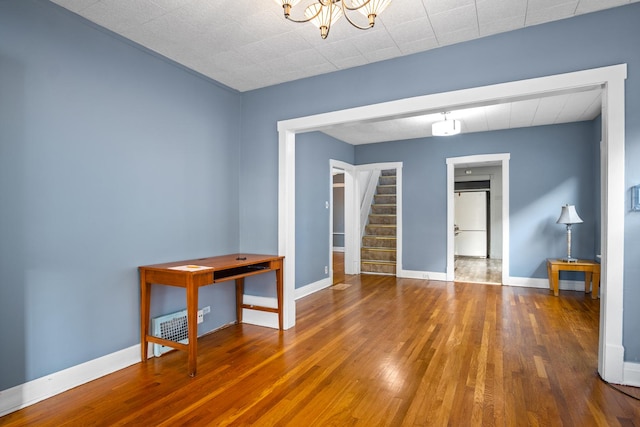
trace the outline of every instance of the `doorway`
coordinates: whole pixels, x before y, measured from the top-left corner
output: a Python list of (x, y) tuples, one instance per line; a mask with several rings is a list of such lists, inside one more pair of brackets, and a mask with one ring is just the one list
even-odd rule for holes
[[(485, 181), (490, 180), (489, 189), (491, 193), (491, 223), (488, 227), (491, 231), (489, 250), (488, 255), (501, 260), (499, 275), (491, 282), (499, 284), (508, 283), (509, 271), (509, 167), (510, 153), (506, 153), (466, 156), (446, 159), (447, 167), (447, 281), (459, 280), (455, 275), (455, 182), (470, 182), (474, 180)], [(456, 178), (456, 169), (458, 173)]]
[[(343, 267), (342, 275), (355, 275), (361, 273), (361, 251), (371, 204), (375, 197), (381, 197), (377, 194), (379, 178), (384, 170), (391, 170), (395, 171), (393, 190), (395, 195), (394, 212), (394, 266), (402, 272), (402, 162), (392, 162), (365, 164), (355, 166), (348, 163), (332, 159), (329, 166), (331, 179), (330, 183), (329, 248), (329, 273), (332, 285), (336, 283), (335, 272), (336, 265)], [(341, 208), (336, 200), (341, 198), (343, 203)]]
[(454, 280), (467, 283), (502, 284), (502, 240), (503, 233), (502, 210), (502, 168), (500, 164), (471, 164), (457, 165), (454, 169), (455, 178), (453, 203), (454, 215)]
[(332, 167), (332, 208), (331, 245), (332, 255), (330, 258), (331, 281), (332, 285), (343, 282), (345, 273), (344, 268), (345, 236), (345, 199), (344, 195), (345, 189), (345, 174), (343, 169)]

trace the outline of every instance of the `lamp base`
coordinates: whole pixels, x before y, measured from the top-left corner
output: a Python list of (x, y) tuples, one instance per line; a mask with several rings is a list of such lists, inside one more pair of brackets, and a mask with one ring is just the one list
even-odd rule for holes
[(564, 258), (560, 261), (570, 263), (575, 263), (579, 260), (575, 258)]

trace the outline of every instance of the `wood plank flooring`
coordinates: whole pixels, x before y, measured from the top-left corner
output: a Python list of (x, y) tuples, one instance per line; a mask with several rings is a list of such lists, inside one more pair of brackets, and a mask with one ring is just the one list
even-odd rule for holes
[(580, 292), (563, 291), (555, 298), (547, 290), (451, 283), (378, 276), (346, 276), (341, 285), (329, 288), (297, 301), (297, 326), (285, 332), (244, 324), (231, 326), (199, 339), (198, 374), (194, 379), (186, 375), (186, 353), (174, 352), (122, 370), (1, 418), (0, 426), (40, 425), (44, 426), (125, 425), (164, 426), (189, 425), (330, 426), (640, 426), (640, 403), (607, 386), (597, 375), (597, 357), (599, 302)]

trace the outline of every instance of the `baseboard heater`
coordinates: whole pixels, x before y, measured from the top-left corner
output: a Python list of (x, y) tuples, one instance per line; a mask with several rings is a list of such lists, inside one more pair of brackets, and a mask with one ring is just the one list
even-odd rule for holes
[[(186, 309), (177, 312), (157, 317), (152, 319), (152, 329), (151, 333), (153, 336), (185, 344), (189, 343), (188, 342), (187, 313)], [(158, 357), (174, 348), (154, 343), (153, 348), (154, 357)]]

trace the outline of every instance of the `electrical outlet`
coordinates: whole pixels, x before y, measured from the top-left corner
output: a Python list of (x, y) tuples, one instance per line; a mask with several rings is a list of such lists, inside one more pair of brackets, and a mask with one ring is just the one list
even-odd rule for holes
[(204, 318), (204, 314), (203, 310), (198, 310), (197, 315), (197, 322), (198, 324), (203, 323)]
[(202, 310), (205, 315), (210, 313), (211, 309), (210, 306), (207, 306), (202, 309)]
[(325, 266), (324, 269), (325, 274), (328, 274), (328, 266)]

